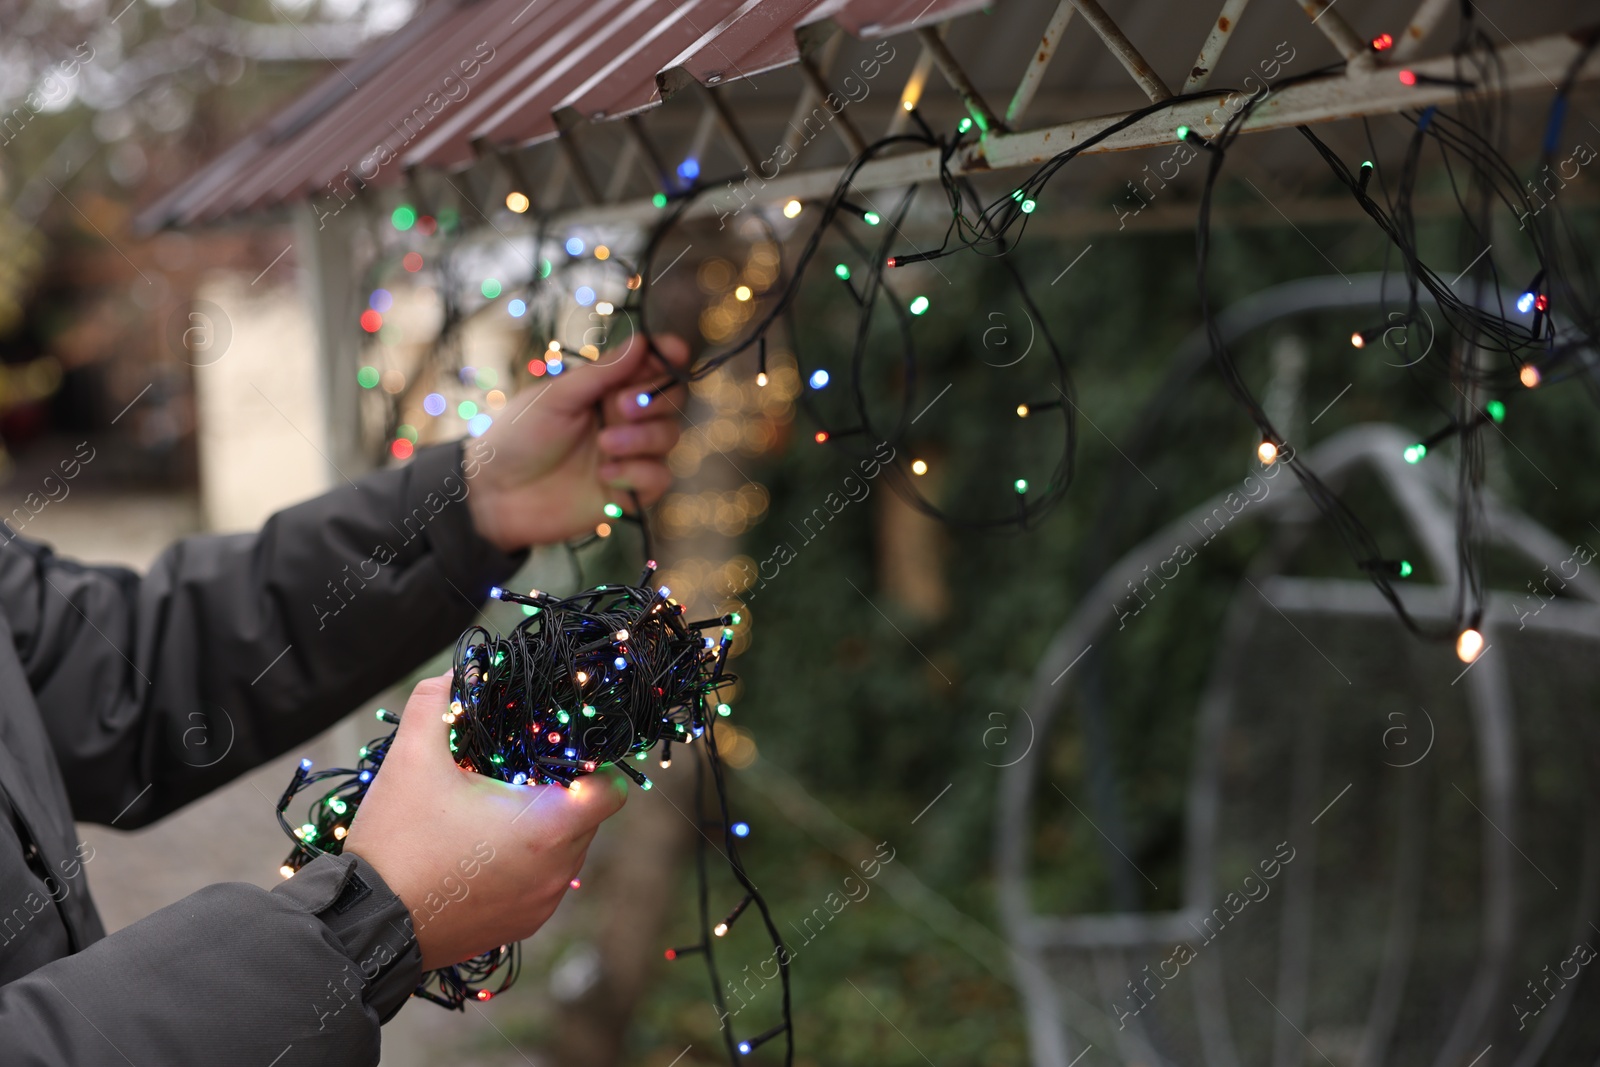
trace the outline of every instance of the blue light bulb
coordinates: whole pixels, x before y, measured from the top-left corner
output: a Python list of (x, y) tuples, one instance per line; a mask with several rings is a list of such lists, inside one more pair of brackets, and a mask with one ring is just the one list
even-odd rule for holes
[(302, 770), (309, 770), (312, 766), (312, 760), (308, 758), (303, 758), (300, 762), (300, 766)]
[(743, 821), (738, 821), (733, 824), (731, 828), (733, 833), (736, 837), (743, 838), (747, 837), (750, 832), (750, 828), (749, 824)]
[(367, 770), (363, 770), (359, 773), (358, 777), (361, 782), (369, 782), (372, 777), (372, 773)]
[(677, 167), (677, 174), (686, 181), (692, 181), (700, 175), (700, 165), (695, 157), (690, 157), (683, 160)]
[(752, 1044), (748, 1041), (739, 1041), (738, 1048), (741, 1055), (748, 1055), (752, 1050)]
[(613, 660), (614, 667), (619, 670), (626, 668), (627, 662), (625, 658), (620, 655)]
[(641, 392), (636, 395), (636, 404), (641, 408), (648, 407), (651, 402), (651, 394), (647, 392)]
[(571, 237), (565, 243), (565, 248), (568, 254), (572, 256), (578, 256), (582, 255), (585, 249), (585, 243), (581, 238), (575, 237)]
[(814, 389), (819, 390), (827, 386), (830, 380), (830, 374), (824, 369), (818, 369), (810, 376), (809, 381), (810, 386)]
[(1530, 291), (1521, 295), (1517, 301), (1516, 305), (1517, 309), (1520, 313), (1527, 314), (1533, 310), (1536, 298), (1535, 294)]

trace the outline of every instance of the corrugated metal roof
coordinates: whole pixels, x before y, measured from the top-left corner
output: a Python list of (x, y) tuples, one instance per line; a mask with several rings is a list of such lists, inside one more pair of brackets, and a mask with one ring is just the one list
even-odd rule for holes
[(438, 0), (390, 37), (323, 81), (144, 213), (148, 227), (199, 223), (321, 194), (348, 197), (355, 186), (400, 184), (409, 166), (461, 169), (476, 160), (479, 145), (513, 149), (550, 139), (577, 121), (611, 121), (661, 104), (663, 76), (676, 71), (709, 87), (724, 84), (797, 62), (799, 29), (826, 20), (861, 38), (882, 37), (978, 10), (986, 0), (469, 0)]

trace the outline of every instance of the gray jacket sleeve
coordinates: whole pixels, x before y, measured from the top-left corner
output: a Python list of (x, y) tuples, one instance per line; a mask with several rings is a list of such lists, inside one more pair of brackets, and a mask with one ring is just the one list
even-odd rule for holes
[[(316, 733), (451, 642), (472, 619), (491, 585), (508, 577), (519, 563), (476, 536), (468, 510), (461, 444), (422, 449), (406, 467), (382, 471), (274, 515), (258, 534), (190, 537), (169, 547), (143, 578), (123, 568), (82, 566), (15, 536), (0, 546), (0, 608), (8, 619), (77, 820), (136, 827), (157, 819)], [(493, 457), (468, 450), (467, 467)]]
[(379, 1024), (397, 1012), (420, 977), (420, 958), (405, 909), (368, 864), (354, 856), (322, 856), (270, 892), (240, 883), (212, 885), (71, 955), (0, 987), (0, 1044), (7, 1064), (59, 1067), (102, 1064), (253, 1065), (260, 1067), (351, 1067), (379, 1062)]

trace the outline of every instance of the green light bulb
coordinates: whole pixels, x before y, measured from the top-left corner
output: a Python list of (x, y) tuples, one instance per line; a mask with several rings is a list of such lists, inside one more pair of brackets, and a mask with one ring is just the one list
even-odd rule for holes
[(730, 705), (726, 703), (719, 703), (716, 708), (716, 710), (719, 716), (726, 717), (731, 715), (732, 710)]
[(544, 278), (548, 278), (554, 268), (551, 261), (547, 259), (541, 259), (539, 266), (539, 277)]
[(587, 704), (583, 706), (582, 711), (583, 716), (593, 718), (596, 714), (596, 708), (592, 705)]
[(730, 628), (724, 628), (722, 631), (722, 638), (725, 640), (731, 640), (734, 636), (734, 631)]
[(603, 509), (604, 514), (609, 518), (618, 519), (622, 517), (623, 513), (621, 506), (613, 502), (608, 502)]
[(461, 402), (458, 406), (457, 410), (459, 417), (465, 420), (469, 420), (475, 416), (478, 412), (477, 406), (473, 401), (467, 400)]
[(1014, 489), (1017, 494), (1025, 494), (1028, 489), (1028, 483), (1026, 479), (1019, 478), (1014, 481)]
[(1191, 129), (1186, 125), (1181, 125), (1175, 129), (1175, 136), (1180, 140), (1186, 140)]
[(880, 224), (881, 220), (881, 216), (877, 213), (873, 211), (866, 211), (863, 215), (863, 219), (869, 226), (876, 226)]
[(930, 306), (930, 300), (925, 296), (919, 295), (912, 300), (909, 306), (911, 314), (920, 316), (926, 312)]
[(1409, 577), (1413, 572), (1413, 568), (1410, 562), (1406, 560), (1400, 560), (1398, 575), (1402, 578)]
[(739, 625), (742, 621), (741, 613), (735, 612), (730, 615), (732, 625)]
[(563, 724), (566, 724), (570, 722), (570, 714), (564, 709), (562, 710), (558, 710), (556, 717), (559, 722)]
[(416, 211), (410, 206), (402, 204), (394, 209), (391, 215), (391, 222), (395, 229), (401, 231), (407, 231), (415, 224), (417, 217)]
[(652, 789), (652, 782), (648, 779), (644, 779), (641, 786), (642, 790), (648, 790)]
[(1426, 446), (1420, 443), (1417, 443), (1407, 447), (1403, 453), (1404, 460), (1409, 464), (1417, 464), (1424, 458), (1427, 452)]
[(490, 759), (493, 764), (499, 765), (503, 765), (505, 761), (503, 756), (497, 753), (490, 756)]
[(501, 283), (496, 279), (490, 278), (485, 280), (481, 283), (480, 290), (484, 298), (493, 299), (499, 296), (502, 290)]
[(971, 117), (963, 117), (958, 124), (958, 132), (963, 134), (971, 130), (973, 123)]
[(1025, 214), (1031, 214), (1037, 207), (1036, 201), (1030, 198), (1024, 200), (1021, 204), (1021, 211)]
[(362, 759), (368, 758), (369, 754), (369, 750), (367, 746), (362, 746), (358, 752), (358, 757)]
[(848, 266), (844, 263), (840, 263), (835, 266), (834, 271), (836, 277), (842, 280), (849, 280), (851, 277), (851, 272)]
[(634, 757), (636, 761), (642, 762), (647, 759), (647, 752), (641, 750), (635, 753)]
[(664, 193), (658, 192), (652, 196), (652, 203), (654, 207), (660, 209), (666, 206), (668, 198)]
[(1498, 400), (1493, 400), (1488, 403), (1485, 408), (1486, 412), (1496, 424), (1503, 422), (1506, 410), (1504, 403)]
[(379, 383), (380, 375), (376, 367), (370, 366), (362, 366), (358, 372), (357, 377), (358, 383), (362, 388), (369, 389), (376, 387)]

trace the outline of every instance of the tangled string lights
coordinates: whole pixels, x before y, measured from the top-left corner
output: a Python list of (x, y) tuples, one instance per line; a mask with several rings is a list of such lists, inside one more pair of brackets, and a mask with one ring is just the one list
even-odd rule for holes
[[(1258, 403), (1219, 330), (1209, 280), (1212, 198), (1228, 152), (1253, 113), (1273, 91), (1343, 71), (1343, 62), (1291, 78), (1252, 94), (1220, 92), (1225, 99), (1241, 98), (1213, 137), (1179, 126), (1177, 136), (1210, 156), (1197, 224), (1199, 296), (1214, 361), (1226, 386), (1260, 431), (1255, 453), (1263, 465), (1283, 461), (1408, 629), (1424, 636), (1454, 638), (1458, 655), (1468, 663), (1482, 651), (1483, 594), (1480, 563), (1483, 444), (1477, 430), (1504, 422), (1508, 405), (1529, 388), (1578, 378), (1599, 398), (1593, 365), (1600, 301), (1594, 257), (1553, 195), (1551, 170), (1573, 85), (1600, 42), (1600, 32), (1590, 31), (1553, 97), (1536, 181), (1525, 181), (1503, 154), (1507, 98), (1491, 37), (1478, 28), (1476, 8), (1463, 3), (1453, 78), (1396, 70), (1401, 85), (1453, 85), (1461, 118), (1432, 107), (1401, 113), (1414, 129), (1402, 162), (1373, 185), (1377, 164), (1348, 165), (1306, 126), (1298, 128), (1387, 239), (1387, 254), (1398, 260), (1403, 308), (1380, 327), (1354, 331), (1350, 343), (1360, 349), (1391, 330), (1414, 328), (1424, 320), (1428, 303), (1441, 311), (1438, 351), (1411, 364), (1410, 374), (1446, 384), (1451, 392), (1436, 403), (1446, 424), (1406, 449), (1403, 459), (1417, 464), (1447, 439), (1459, 442), (1457, 510), (1458, 596), (1453, 618), (1439, 629), (1425, 629), (1408, 613), (1393, 584), (1413, 574), (1411, 561), (1382, 549), (1375, 534), (1302, 460)], [(860, 308), (848, 376), (850, 421), (829, 423), (812, 402), (804, 405), (820, 426), (818, 443), (842, 443), (857, 435), (891, 441), (906, 460), (917, 454), (903, 443), (919, 373), (912, 323), (929, 308), (926, 297), (907, 300), (886, 281), (888, 271), (966, 251), (999, 259), (1040, 328), (1057, 371), (1056, 396), (1017, 398), (1020, 418), (1052, 410), (1062, 415), (1062, 456), (1043, 488), (1016, 477), (1017, 511), (978, 517), (948, 515), (925, 498), (897, 464), (891, 484), (924, 512), (961, 526), (1025, 528), (1063, 496), (1071, 481), (1077, 434), (1067, 361), (1009, 258), (1051, 178), (1076, 157), (1132, 124), (1186, 102), (1219, 98), (1215, 89), (1159, 101), (1115, 121), (1044, 163), (1008, 193), (985, 203), (949, 163), (977, 126), (964, 118), (953, 137), (936, 134), (913, 106), (907, 109), (922, 133), (891, 136), (870, 145), (847, 167), (769, 308), (740, 339), (703, 358), (684, 377), (697, 378), (754, 347), (760, 355), (756, 382), (763, 384), (768, 333), (789, 312), (827, 233), (839, 235), (860, 257), (830, 270)], [(884, 219), (854, 202), (853, 180), (867, 162), (902, 145), (939, 150), (938, 184), (949, 203), (950, 221), (937, 247), (890, 253), (916, 190), (909, 190)], [(1460, 211), (1461, 258), (1471, 266), (1454, 279), (1428, 261), (1419, 239), (1414, 203), (1424, 151), (1436, 151)], [(872, 320), (881, 305), (897, 317), (903, 395), (892, 419), (873, 418), (863, 372)], [(694, 199), (722, 182), (712, 181), (656, 199), (672, 209), (652, 233), (642, 257), (642, 276), (654, 277), (656, 257)], [(1516, 250), (1489, 238), (1493, 213), (1509, 211), (1525, 233)], [(1519, 252), (1537, 264), (1525, 286), (1508, 289), (1509, 260)], [(814, 395), (843, 377), (801, 362), (800, 374)], [(648, 281), (628, 305), (648, 338)], [(855, 231), (888, 220), (874, 248)], [(1381, 34), (1370, 45), (1378, 53), (1393, 44)]]
[[(515, 786), (572, 785), (581, 777), (612, 765), (645, 791), (653, 782), (635, 766), (656, 748), (663, 768), (671, 765), (674, 744), (705, 752), (696, 769), (697, 807), (709, 775), (716, 816), (701, 827), (722, 829), (722, 849), (745, 896), (720, 922), (712, 924), (704, 831), (698, 860), (700, 941), (666, 951), (667, 959), (704, 954), (719, 1018), (727, 1018), (712, 947), (754, 903), (770, 938), (783, 981), (782, 1021), (762, 1034), (739, 1040), (728, 1027), (723, 1032), (732, 1062), (781, 1034), (787, 1038), (786, 1063), (793, 1060), (787, 952), (766, 905), (739, 859), (739, 841), (750, 833), (748, 823), (732, 820), (714, 725), (733, 710), (717, 693), (737, 680), (726, 668), (738, 613), (691, 622), (668, 588), (650, 586), (657, 564), (650, 560), (636, 585), (601, 585), (569, 597), (494, 589), (491, 598), (522, 607), (527, 616), (503, 636), (473, 626), (456, 643), (449, 710), (451, 752), (460, 767)], [(296, 844), (280, 870), (286, 878), (324, 851), (337, 854), (393, 739), (393, 732), (361, 749), (356, 767), (315, 770), (303, 759), (277, 806), (279, 822)], [(520, 946), (510, 943), (460, 964), (425, 973), (414, 995), (459, 1011), (469, 999), (488, 1000), (514, 983), (520, 964)], [(285, 814), (296, 794), (327, 781), (336, 783), (313, 800), (304, 823), (291, 827)], [(380, 708), (378, 720), (397, 725), (398, 717)], [(610, 517), (623, 518), (620, 506), (609, 505)]]

